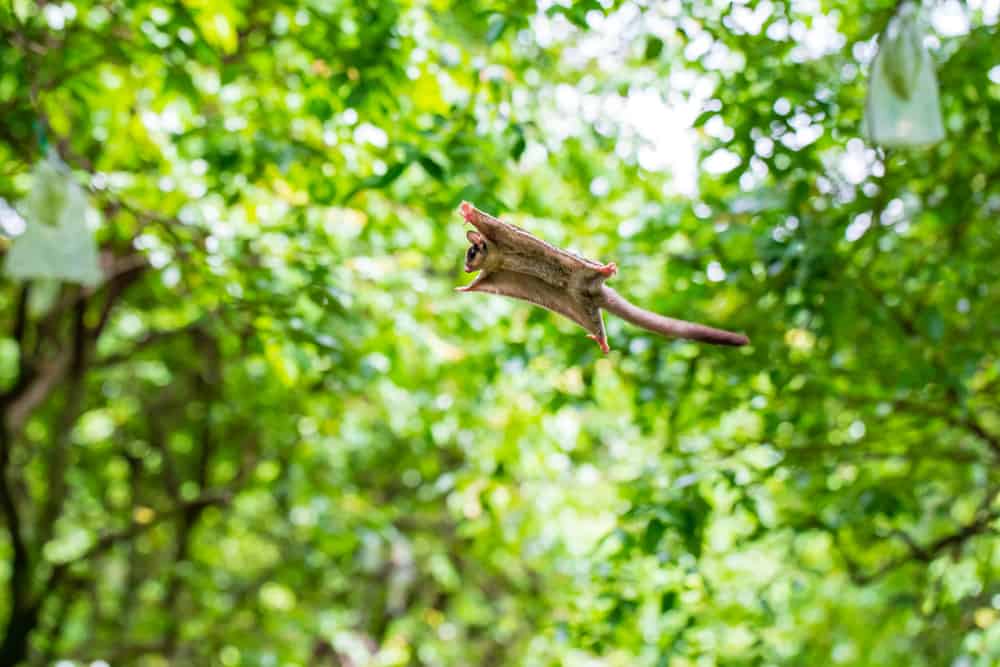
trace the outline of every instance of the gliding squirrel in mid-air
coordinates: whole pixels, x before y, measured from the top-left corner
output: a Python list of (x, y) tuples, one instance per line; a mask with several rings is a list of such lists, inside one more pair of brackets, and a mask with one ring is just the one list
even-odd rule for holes
[(635, 306), (603, 283), (617, 273), (615, 263), (603, 264), (587, 259), (549, 244), (517, 226), (506, 223), (477, 209), (466, 201), (460, 206), (462, 216), (477, 229), (466, 234), (470, 244), (465, 261), (465, 272), (479, 271), (479, 275), (469, 285), (455, 289), (464, 292), (485, 292), (524, 300), (567, 317), (586, 329), (605, 354), (609, 351), (601, 310), (606, 310), (642, 328), (666, 337), (681, 338), (721, 345), (740, 346), (748, 344), (750, 340), (744, 335), (660, 315)]

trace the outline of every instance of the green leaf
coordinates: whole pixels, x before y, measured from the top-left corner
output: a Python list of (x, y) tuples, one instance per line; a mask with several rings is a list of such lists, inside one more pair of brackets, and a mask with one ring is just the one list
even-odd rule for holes
[(309, 190), (310, 198), (314, 201), (321, 204), (328, 204), (334, 201), (336, 197), (336, 186), (332, 180), (323, 178), (311, 181), (309, 185)]
[(523, 135), (519, 135), (516, 139), (511, 151), (512, 156), (515, 161), (519, 161), (526, 149), (526, 141)]
[(384, 174), (373, 179), (367, 187), (377, 189), (382, 189), (390, 185), (394, 182), (404, 173), (411, 163), (407, 161), (395, 164), (387, 168)]
[(704, 126), (708, 121), (708, 120), (717, 115), (718, 115), (719, 111), (705, 111), (699, 114), (695, 119), (691, 125), (695, 128), (700, 128)]
[(940, 311), (936, 308), (930, 308), (923, 316), (924, 327), (929, 338), (936, 342), (941, 341), (944, 335), (945, 327), (945, 323)]
[(580, 29), (588, 29), (586, 18), (588, 12), (593, 11), (604, 13), (603, 8), (599, 0), (577, 0), (569, 6), (556, 5), (551, 7), (546, 11), (549, 16), (561, 14)]
[(167, 68), (167, 73), (163, 83), (163, 93), (175, 92), (188, 98), (195, 99), (199, 97), (199, 93), (187, 69), (181, 66), (172, 66)]
[(307, 109), (310, 114), (319, 120), (324, 122), (330, 119), (334, 113), (331, 105), (327, 99), (320, 97), (312, 97), (307, 104)]
[(666, 533), (667, 526), (664, 522), (657, 518), (653, 518), (647, 525), (641, 541), (641, 546), (644, 552), (651, 554), (656, 552), (662, 537)]
[(644, 59), (648, 61), (657, 59), (661, 54), (664, 47), (664, 43), (660, 38), (653, 36), (649, 36), (646, 41), (644, 53)]
[(445, 175), (445, 171), (443, 167), (427, 155), (419, 156), (419, 163), (429, 176), (437, 180), (443, 180)]
[(364, 179), (344, 197), (343, 201), (346, 202), (353, 198), (358, 192), (368, 189), (383, 189), (387, 187), (397, 180), (406, 170), (412, 162), (409, 159), (395, 164), (391, 166), (381, 175), (374, 175)]
[(515, 161), (519, 161), (526, 149), (526, 140), (523, 127), (519, 123), (515, 123), (510, 126), (510, 130), (514, 133), (514, 141), (511, 148), (511, 156)]

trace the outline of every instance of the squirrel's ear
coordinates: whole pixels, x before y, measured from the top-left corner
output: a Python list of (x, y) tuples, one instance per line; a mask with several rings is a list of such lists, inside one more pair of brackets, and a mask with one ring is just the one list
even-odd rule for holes
[(479, 232), (471, 230), (467, 232), (467, 237), (468, 241), (474, 245), (479, 245), (483, 243), (484, 239), (483, 237)]

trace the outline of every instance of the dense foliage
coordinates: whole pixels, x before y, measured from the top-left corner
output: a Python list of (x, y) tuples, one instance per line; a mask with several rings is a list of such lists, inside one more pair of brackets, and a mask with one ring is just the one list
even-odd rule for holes
[[(946, 139), (930, 148), (886, 150), (865, 144), (862, 128), (869, 65), (896, 3), (810, 0), (531, 3), (453, 0), (1, 0), (0, 13), (0, 254), (10, 254), (36, 164), (51, 149), (86, 193), (105, 279), (96, 286), (0, 278), (0, 663), (150, 665), (990, 665), (1000, 661), (1000, 280), (1000, 69), (996, 0), (927, 2), (930, 51), (937, 73)], [(456, 207), (464, 199), (594, 258), (618, 261), (616, 288), (657, 311), (748, 332), (754, 344), (742, 350), (664, 341), (609, 319), (611, 353), (606, 359), (580, 329), (542, 310), (479, 295), (458, 295), (464, 239)]]

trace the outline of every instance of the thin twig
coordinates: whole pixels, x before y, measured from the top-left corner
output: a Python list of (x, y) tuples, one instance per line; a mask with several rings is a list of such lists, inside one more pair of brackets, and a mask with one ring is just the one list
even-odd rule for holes
[(233, 492), (227, 489), (205, 493), (191, 500), (184, 501), (169, 509), (154, 513), (153, 519), (144, 523), (133, 521), (124, 529), (107, 533), (98, 539), (94, 544), (75, 559), (58, 564), (52, 569), (42, 593), (44, 598), (45, 591), (51, 590), (63, 580), (70, 568), (89, 561), (104, 553), (116, 545), (134, 538), (158, 525), (165, 520), (196, 508), (203, 509), (212, 506), (226, 505), (232, 500)]

